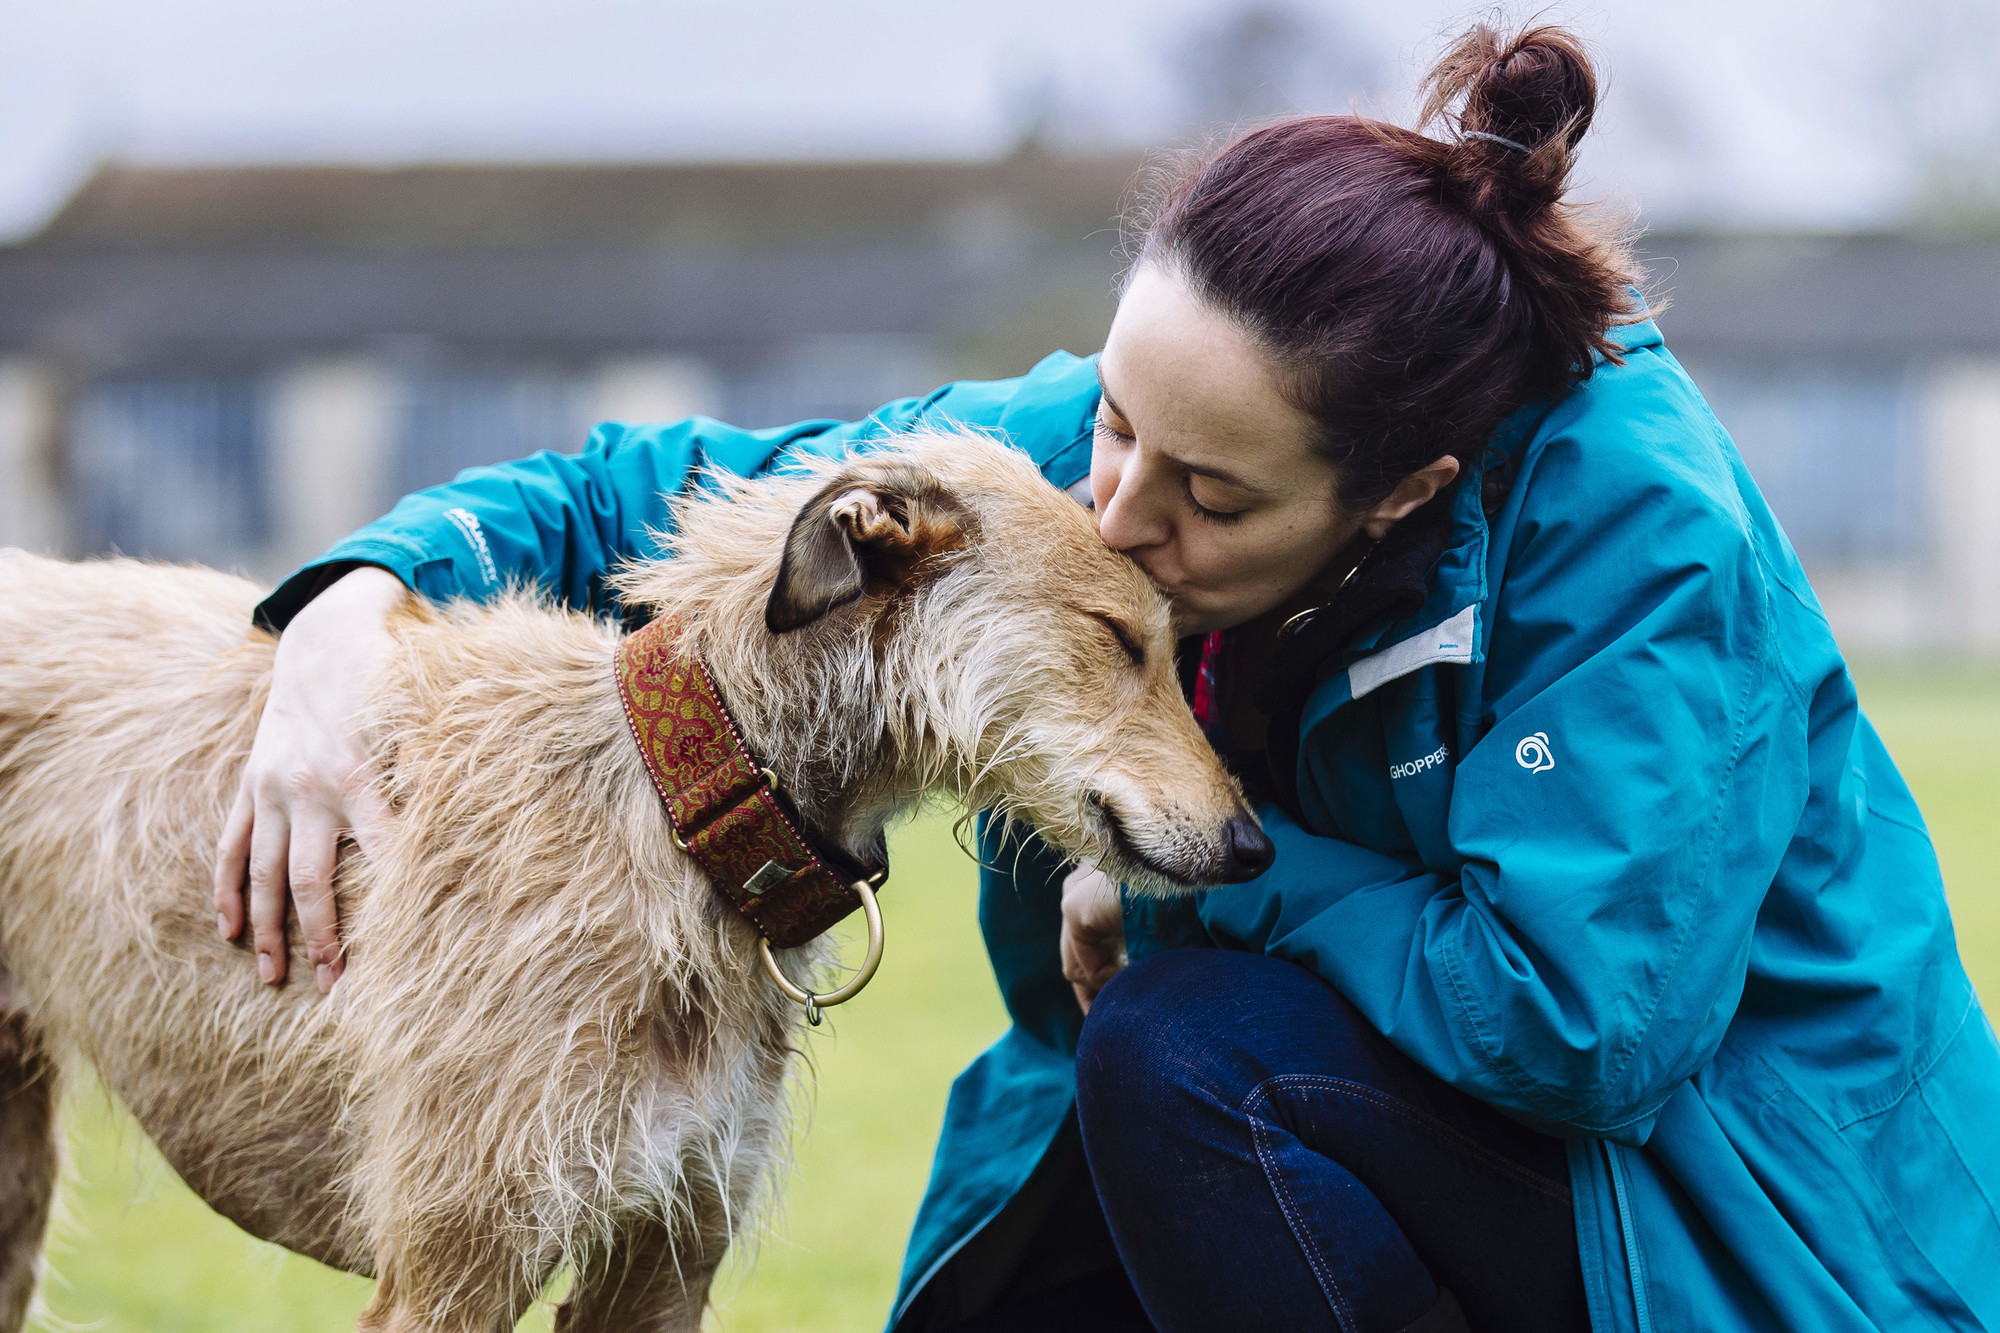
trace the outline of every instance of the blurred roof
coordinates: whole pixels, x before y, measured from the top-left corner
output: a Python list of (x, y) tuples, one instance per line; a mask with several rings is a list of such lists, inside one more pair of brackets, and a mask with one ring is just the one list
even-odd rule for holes
[[(1007, 365), (1033, 345), (1085, 351), (1104, 331), (1120, 241), (1116, 218), (1139, 176), (1137, 157), (1085, 159), (1026, 153), (998, 161), (621, 165), (103, 169), (32, 240), (0, 248), (0, 349), (26, 349), (88, 367), (270, 361), (312, 352), (394, 344), (465, 356), (590, 356), (616, 349), (655, 349), (731, 358), (786, 339), (848, 334), (967, 340), (1008, 328)], [(1656, 288), (1672, 301), (1660, 320), (1672, 348), (1697, 358), (1901, 360), (2000, 348), (2000, 239), (1929, 235), (1658, 233), (1640, 247)]]
[(996, 324), (1074, 344), (1101, 337), (1120, 242), (1116, 217), (1141, 165), (1137, 158), (1089, 159), (1023, 154), (987, 162), (143, 169), (106, 167), (30, 241), (0, 249), (0, 348), (26, 348), (83, 367), (254, 362), (393, 342), (403, 355), (586, 357), (614, 350), (658, 349), (732, 358), (774, 342), (829, 334), (974, 339)]
[(1755, 359), (1804, 356), (1900, 360), (1915, 355), (2000, 350), (2000, 236), (1960, 237), (1938, 234), (1664, 233), (1645, 236), (1639, 249), (1655, 290), (1669, 297), (1660, 324), (1670, 347)]
[(464, 248), (724, 242), (795, 236), (896, 233), (1000, 206), (1030, 226), (1102, 225), (1113, 215), (1141, 165), (1136, 157), (1086, 159), (1027, 153), (993, 161), (695, 164), (446, 165), (385, 169), (351, 167), (103, 168), (26, 245), (38, 249), (162, 247), (383, 248)]

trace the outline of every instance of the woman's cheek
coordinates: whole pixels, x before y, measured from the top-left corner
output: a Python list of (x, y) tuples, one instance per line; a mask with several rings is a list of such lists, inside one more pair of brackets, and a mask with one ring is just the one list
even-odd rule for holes
[(1121, 452), (1115, 444), (1107, 441), (1100, 432), (1093, 445), (1088, 479), (1093, 508), (1101, 512), (1108, 504), (1117, 491), (1122, 477)]
[(1093, 511), (1102, 512), (1117, 489), (1117, 473), (1111, 466), (1094, 461), (1089, 476), (1089, 488)]

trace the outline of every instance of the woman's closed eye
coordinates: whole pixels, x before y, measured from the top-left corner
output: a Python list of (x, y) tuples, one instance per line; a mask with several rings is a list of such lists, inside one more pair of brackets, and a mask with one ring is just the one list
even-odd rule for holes
[(1245, 511), (1211, 507), (1202, 503), (1194, 491), (1194, 474), (1187, 474), (1183, 480), (1183, 494), (1187, 507), (1192, 515), (1204, 521), (1224, 525), (1241, 521)]
[[(1228, 524), (1241, 520), (1245, 511), (1231, 508), (1224, 504), (1206, 504), (1195, 494), (1194, 485), (1198, 473), (1184, 471), (1181, 482), (1184, 503), (1191, 515), (1203, 521), (1219, 524)], [(1094, 432), (1100, 441), (1108, 441), (1123, 447), (1135, 443), (1136, 437), (1122, 420), (1116, 417), (1107, 406), (1101, 403), (1094, 424)]]

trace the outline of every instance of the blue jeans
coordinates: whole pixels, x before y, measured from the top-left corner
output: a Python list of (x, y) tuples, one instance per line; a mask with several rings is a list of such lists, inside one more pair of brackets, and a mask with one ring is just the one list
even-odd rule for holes
[(1427, 1073), (1391, 1046), (1334, 990), (1303, 968), (1261, 955), (1206, 949), (1161, 953), (1127, 967), (1097, 998), (1084, 1026), (1078, 1057), (1078, 1115), (1090, 1173), (1122, 1265), (1148, 1317), (1158, 1330), (1331, 1329), (1356, 1333), (1458, 1324), (1437, 1314), (1452, 1292), (1472, 1329), (1588, 1331), (1563, 1142), (1529, 1130)]

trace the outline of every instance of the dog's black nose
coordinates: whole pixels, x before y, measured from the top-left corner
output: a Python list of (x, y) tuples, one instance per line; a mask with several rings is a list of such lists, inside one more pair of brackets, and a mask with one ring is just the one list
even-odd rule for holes
[(1228, 882), (1241, 882), (1255, 878), (1269, 868), (1275, 857), (1274, 847), (1253, 818), (1246, 814), (1238, 814), (1230, 819), (1223, 829), (1224, 861)]

